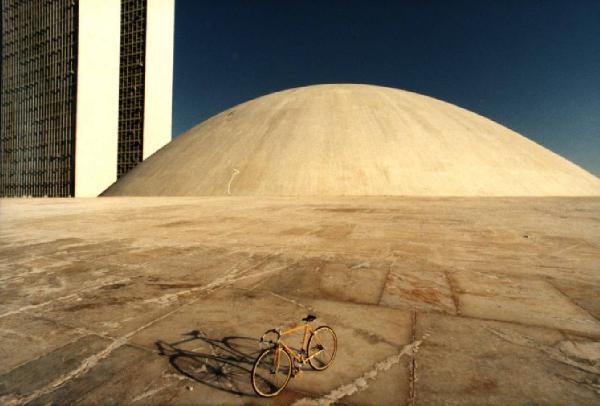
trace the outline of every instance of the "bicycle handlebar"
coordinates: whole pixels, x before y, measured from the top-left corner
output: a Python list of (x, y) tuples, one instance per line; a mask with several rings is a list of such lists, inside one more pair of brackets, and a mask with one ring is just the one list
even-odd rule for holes
[[(279, 329), (270, 329), (263, 334), (260, 339), (260, 344), (267, 342), (269, 344), (277, 344), (279, 341), (281, 337), (281, 333)], [(265, 336), (266, 336), (271, 333), (272, 333), (276, 334), (276, 338), (275, 341), (271, 340), (265, 340)]]

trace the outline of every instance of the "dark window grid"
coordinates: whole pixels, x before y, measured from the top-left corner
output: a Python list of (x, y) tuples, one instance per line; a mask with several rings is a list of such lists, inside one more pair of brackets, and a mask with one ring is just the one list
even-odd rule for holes
[(145, 10), (146, 2), (142, 0), (124, 0), (122, 4), (121, 37), (120, 97), (119, 136), (118, 175), (121, 176), (142, 160), (143, 137), (144, 70), (143, 68), (145, 55)]
[[(5, 53), (3, 57), (3, 65), (12, 68), (14, 72), (24, 71), (26, 75), (8, 75), (3, 68), (3, 88), (20, 86), (19, 91), (8, 92), (16, 97), (9, 103), (4, 102), (7, 92), (2, 92), (3, 106), (2, 121), (12, 123), (7, 126), (12, 133), (12, 137), (5, 137), (1, 141), (5, 146), (6, 138), (10, 141), (13, 152), (10, 160), (13, 165), (9, 174), (11, 181), (10, 195), (34, 194), (32, 195), (53, 194), (41, 188), (57, 182), (50, 182), (45, 175), (57, 172), (61, 169), (50, 165), (46, 157), (56, 143), (56, 138), (72, 132), (72, 128), (57, 134), (56, 128), (44, 128), (48, 120), (36, 119), (37, 115), (48, 115), (49, 103), (42, 103), (45, 97), (55, 100), (59, 97), (41, 89), (39, 85), (34, 86), (30, 83), (19, 83), (23, 78), (30, 79), (35, 83), (43, 82), (39, 76), (48, 74), (45, 65), (57, 58), (71, 58), (67, 66), (71, 67), (75, 65), (73, 58), (74, 38), (76, 38), (73, 10), (69, 8), (71, 2), (60, 0), (52, 4), (66, 6), (65, 10), (72, 13), (67, 19), (56, 18), (61, 10), (53, 6), (42, 10), (41, 2), (27, 4), (30, 9), (19, 12), (37, 13), (37, 17), (51, 19), (52, 23), (47, 27), (36, 20), (33, 25), (25, 24), (19, 27), (15, 27), (9, 32), (26, 33), (15, 38), (15, 46), (21, 47), (21, 51), (10, 49), (11, 54), (18, 62), (8, 60)], [(68, 36), (72, 42), (60, 45), (67, 48), (70, 52), (39, 52), (50, 42), (39, 40), (44, 36), (57, 32), (60, 28), (70, 30)], [(41, 169), (32, 169), (31, 162), (42, 161), (46, 165)], [(57, 27), (57, 21), (70, 21), (70, 26)], [(74, 104), (71, 100), (61, 107), (73, 110)], [(7, 173), (5, 164), (7, 156), (3, 155), (3, 173)], [(62, 179), (67, 178), (62, 170), (59, 181), (63, 185)], [(35, 148), (30, 145), (39, 143), (42, 139), (41, 147)], [(2, 179), (0, 179), (0, 193), (5, 194), (2, 185)], [(17, 125), (29, 118), (28, 125)], [(71, 145), (71, 143), (61, 141), (59, 145)], [(55, 75), (57, 71), (51, 71), (50, 75)], [(74, 86), (74, 78), (69, 85)], [(37, 41), (39, 46), (31, 45)], [(12, 82), (5, 81), (8, 76)]]

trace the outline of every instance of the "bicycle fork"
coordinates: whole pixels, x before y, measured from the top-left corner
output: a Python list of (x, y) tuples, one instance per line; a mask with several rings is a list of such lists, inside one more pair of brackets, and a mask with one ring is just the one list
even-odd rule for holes
[(281, 348), (278, 348), (275, 352), (274, 368), (271, 372), (271, 374), (275, 375), (278, 371), (279, 370), (280, 356)]

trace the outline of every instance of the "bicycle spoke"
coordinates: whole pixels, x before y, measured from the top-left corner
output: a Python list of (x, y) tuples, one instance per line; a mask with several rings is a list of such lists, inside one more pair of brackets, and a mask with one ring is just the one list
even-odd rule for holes
[(309, 346), (309, 363), (314, 369), (321, 370), (327, 368), (335, 356), (337, 342), (336, 341), (335, 333), (327, 326), (317, 328), (310, 339)]
[(257, 361), (253, 369), (252, 376), (252, 382), (257, 393), (263, 396), (272, 396), (277, 393), (286, 385), (291, 373), (291, 360), (287, 353), (280, 349), (272, 349), (264, 351)]

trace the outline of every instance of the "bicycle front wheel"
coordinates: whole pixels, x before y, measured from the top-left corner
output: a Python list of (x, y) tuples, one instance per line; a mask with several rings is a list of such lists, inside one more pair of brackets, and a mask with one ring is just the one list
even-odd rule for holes
[(313, 331), (308, 343), (308, 349), (309, 363), (312, 368), (319, 371), (323, 370), (330, 366), (335, 357), (337, 349), (337, 338), (335, 332), (329, 326), (322, 326)]
[(292, 370), (292, 362), (288, 353), (279, 347), (275, 347), (263, 351), (257, 359), (254, 364), (251, 375), (252, 386), (258, 395), (264, 397), (271, 397), (280, 393), (285, 387), (289, 381)]

